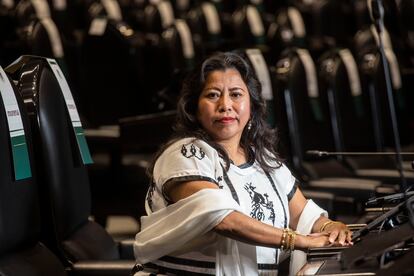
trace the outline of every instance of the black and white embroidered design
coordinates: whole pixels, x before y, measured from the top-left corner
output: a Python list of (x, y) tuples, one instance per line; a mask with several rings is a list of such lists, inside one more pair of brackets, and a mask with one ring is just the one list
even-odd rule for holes
[(265, 211), (263, 208), (267, 209), (270, 213), (267, 219), (271, 221), (274, 226), (275, 222), (275, 214), (273, 206), (273, 202), (269, 200), (269, 197), (267, 193), (263, 194), (263, 195), (255, 191), (256, 187), (253, 186), (252, 183), (247, 183), (244, 187), (246, 191), (248, 191), (249, 195), (252, 200), (252, 210), (250, 214), (252, 218), (254, 218), (260, 221), (264, 221), (266, 219), (265, 216)]
[(220, 189), (223, 189), (224, 186), (223, 185), (221, 182), (223, 181), (223, 177), (222, 176), (218, 176), (217, 178), (217, 182)]
[(153, 210), (153, 202), (152, 198), (155, 190), (155, 184), (153, 181), (150, 186), (147, 194), (147, 198), (146, 199), (151, 210)]
[(192, 144), (183, 145), (181, 149), (181, 152), (184, 157), (189, 158), (194, 157), (200, 160), (202, 160), (205, 156), (205, 152), (200, 148), (191, 143)]

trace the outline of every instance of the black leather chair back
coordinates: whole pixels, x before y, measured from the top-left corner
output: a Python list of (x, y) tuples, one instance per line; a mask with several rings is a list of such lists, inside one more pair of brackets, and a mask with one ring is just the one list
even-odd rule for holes
[(186, 20), (188, 24), (195, 39), (201, 43), (203, 47), (204, 53), (208, 55), (215, 51), (219, 50), (223, 47), (225, 47), (223, 33), (223, 23), (221, 18), (216, 7), (212, 2), (205, 1), (192, 8), (186, 15)]
[(319, 62), (320, 66), (320, 81), (321, 92), (324, 93), (329, 100), (329, 109), (336, 114), (336, 119), (331, 117), (331, 123), (336, 141), (335, 146), (335, 151), (382, 151), (384, 147), (382, 134), (374, 123), (375, 121), (372, 115), (372, 111), (369, 91), (363, 86), (355, 59), (349, 49), (344, 48), (330, 51), (323, 56)]
[[(385, 80), (384, 68), (377, 48), (375, 35), (376, 33), (375, 28), (372, 26), (361, 31), (355, 36), (355, 51), (357, 54), (357, 61), (361, 71), (362, 80), (368, 88), (373, 99), (371, 103), (375, 102), (376, 106), (374, 110), (376, 116), (375, 120), (378, 124), (384, 138), (384, 145), (388, 147), (393, 147), (394, 145), (390, 115)], [(384, 43), (385, 51), (388, 61), (394, 98), (394, 102), (397, 115), (401, 144), (407, 144), (411, 142), (408, 123), (410, 115), (409, 110), (410, 103), (406, 100), (409, 93), (401, 73), (401, 63), (405, 63), (403, 57), (398, 55), (402, 53), (395, 50), (392, 36), (385, 36)]]
[(16, 31), (17, 23), (14, 16), (15, 10), (15, 1), (6, 1), (0, 3), (0, 37), (2, 38), (0, 41), (0, 65), (5, 66), (17, 58), (20, 54), (22, 50), (23, 45), (19, 40)]
[(81, 260), (110, 260), (119, 259), (119, 252), (114, 242), (104, 229), (95, 223), (89, 220), (90, 210), (90, 195), (87, 171), (82, 156), (78, 144), (77, 137), (82, 137), (82, 132), (75, 133), (69, 113), (57, 78), (46, 60), (38, 57), (25, 57), (13, 66), (14, 75), (27, 108), (32, 111), (30, 115), (31, 123), (34, 134), (34, 142), (37, 146), (35, 152), (37, 161), (36, 170), (39, 176), (40, 192), (42, 199), (42, 231), (46, 244), (54, 250), (62, 260), (69, 262)]
[(301, 14), (297, 8), (293, 6), (289, 6), (279, 10), (276, 15), (275, 21), (270, 24), (267, 34), (268, 44), (271, 49), (269, 56), (274, 64), (279, 59), (281, 52), (287, 48), (293, 47), (305, 48), (306, 44), (306, 29), (305, 24), (303, 18)]
[(249, 49), (244, 49), (236, 50), (245, 60), (249, 62), (262, 86), (262, 98), (266, 101), (267, 115), (267, 121), (269, 125), (273, 127), (277, 126), (276, 117), (276, 112), (274, 103), (275, 83), (275, 75), (270, 72), (271, 69), (267, 63), (261, 50), (257, 48), (251, 48)]
[[(335, 151), (334, 141), (329, 119), (331, 115), (329, 112), (327, 101), (323, 94), (319, 93), (318, 79), (315, 65), (311, 57), (307, 51), (303, 49), (288, 49), (286, 52), (282, 53), (282, 57), (277, 64), (276, 72), (278, 73), (278, 98), (282, 98), (286, 110), (289, 132), (289, 137), (293, 162), (294, 166), (305, 174), (312, 174), (314, 177), (347, 176), (353, 175), (334, 160), (330, 159), (324, 160), (320, 158), (316, 159), (306, 154), (306, 151), (318, 149), (318, 150)], [(313, 163), (305, 166), (313, 167), (305, 173), (302, 165), (307, 162)]]
[(165, 30), (170, 27), (174, 24), (175, 17), (173, 6), (170, 0), (162, 0), (161, 1), (150, 3), (145, 7), (144, 14), (144, 30), (148, 33), (152, 33), (161, 34)]
[[(28, 162), (25, 166), (28, 173), (20, 178), (14, 171), (16, 164), (11, 150), (12, 146), (3, 98), (0, 95), (0, 207), (0, 275), (4, 276), (29, 275), (65, 275), (64, 269), (59, 261), (43, 244), (39, 243), (40, 235), (40, 216), (39, 209), (38, 188), (34, 173), (34, 167), (30, 127), (29, 126), (27, 113), (24, 109), (24, 105), (17, 91), (11, 82), (12, 92), (16, 97), (18, 108), (22, 120), (27, 151)], [(1, 69), (0, 76), (1, 80), (11, 81), (5, 73)], [(18, 145), (13, 145), (13, 147), (18, 147)]]
[(131, 29), (129, 25), (124, 22), (105, 18), (97, 18), (92, 21), (91, 26), (101, 20), (106, 26), (103, 30), (94, 32), (89, 32), (84, 41), (82, 48), (82, 78), (81, 93), (79, 93), (79, 101), (82, 105), (80, 107), (89, 126), (96, 126), (108, 124), (115, 124), (119, 118), (145, 113), (149, 111), (148, 108), (151, 96), (146, 87), (143, 75), (144, 71), (143, 62), (144, 64), (143, 49), (145, 43), (142, 36)]
[(236, 10), (233, 14), (233, 28), (236, 46), (237, 47), (255, 47), (267, 52), (266, 37), (266, 28), (263, 19), (256, 6), (252, 5), (245, 5)]

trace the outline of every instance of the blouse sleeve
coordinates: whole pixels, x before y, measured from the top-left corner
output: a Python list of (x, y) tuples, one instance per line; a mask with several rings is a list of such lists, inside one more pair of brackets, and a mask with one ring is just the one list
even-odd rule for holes
[(278, 178), (281, 180), (282, 186), (287, 197), (289, 201), (291, 200), (295, 193), (297, 189), (298, 183), (296, 179), (292, 174), (290, 171), (286, 166), (287, 165), (282, 164), (282, 165), (277, 171)]
[(153, 174), (155, 185), (163, 192), (163, 187), (166, 183), (188, 181), (203, 180), (212, 182), (218, 184), (216, 177), (218, 155), (216, 150), (203, 141), (192, 138), (185, 138), (177, 141), (170, 146), (160, 155), (155, 164)]

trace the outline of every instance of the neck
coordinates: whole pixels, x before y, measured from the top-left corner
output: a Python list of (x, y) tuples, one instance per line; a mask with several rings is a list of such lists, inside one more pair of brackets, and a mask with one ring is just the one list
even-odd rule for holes
[(229, 156), (229, 157), (233, 162), (236, 166), (243, 164), (247, 162), (247, 155), (239, 143), (223, 142), (218, 142), (225, 150)]

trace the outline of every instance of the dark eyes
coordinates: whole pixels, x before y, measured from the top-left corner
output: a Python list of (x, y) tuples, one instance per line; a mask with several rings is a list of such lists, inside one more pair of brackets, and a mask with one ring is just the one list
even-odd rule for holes
[(206, 97), (210, 99), (214, 99), (219, 98), (220, 94), (217, 92), (208, 92), (206, 95)]
[[(205, 96), (209, 99), (216, 99), (220, 98), (221, 94), (222, 93), (218, 92), (208, 91)], [(230, 97), (235, 98), (239, 98), (244, 95), (243, 94), (241, 90), (235, 90), (230, 92)]]

